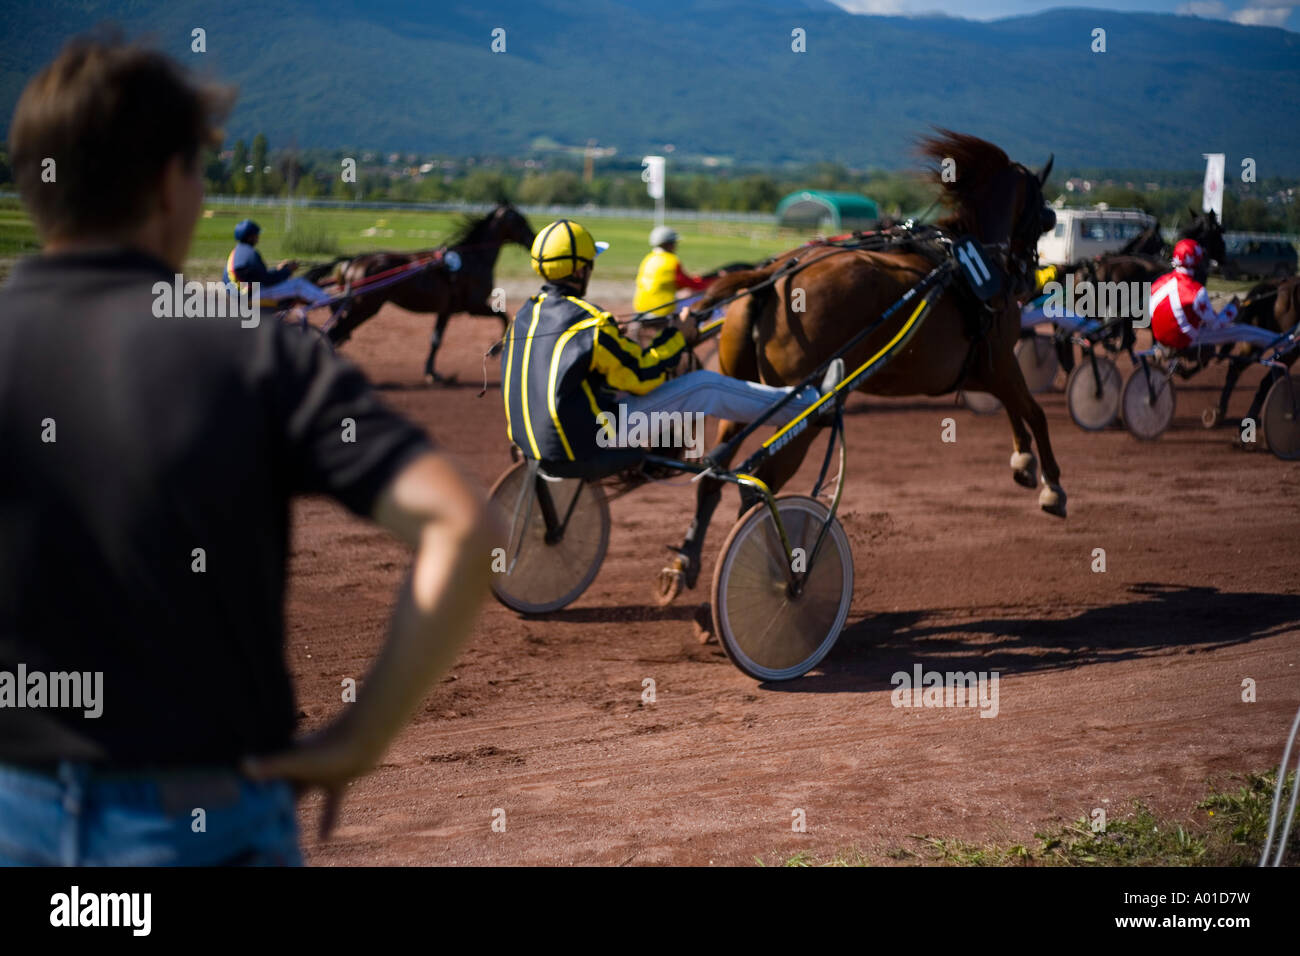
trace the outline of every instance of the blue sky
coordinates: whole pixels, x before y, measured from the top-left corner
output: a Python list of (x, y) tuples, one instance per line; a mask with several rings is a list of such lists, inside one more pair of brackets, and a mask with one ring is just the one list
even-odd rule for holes
[(1227, 20), (1243, 24), (1281, 27), (1300, 32), (1300, 0), (1108, 0), (1102, 3), (1094, 3), (1065, 0), (1046, 2), (1042, 0), (964, 0), (960, 3), (949, 0), (831, 0), (838, 5), (853, 12), (908, 15), (935, 12), (976, 19), (990, 19), (1036, 12), (1056, 7), (1095, 7), (1103, 9), (1187, 14)]

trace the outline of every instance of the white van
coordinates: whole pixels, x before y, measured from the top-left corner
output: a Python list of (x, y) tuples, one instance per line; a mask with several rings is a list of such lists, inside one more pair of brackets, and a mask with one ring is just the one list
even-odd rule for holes
[(1057, 220), (1054, 229), (1039, 238), (1037, 248), (1041, 263), (1061, 266), (1122, 248), (1126, 243), (1156, 222), (1156, 218), (1140, 210), (1124, 209), (1111, 209), (1103, 203), (1089, 209), (1054, 208)]

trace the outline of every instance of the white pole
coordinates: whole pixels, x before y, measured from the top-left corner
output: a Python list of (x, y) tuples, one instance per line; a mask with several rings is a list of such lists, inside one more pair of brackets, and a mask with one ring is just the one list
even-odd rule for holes
[(648, 194), (656, 200), (656, 211), (655, 218), (657, 227), (664, 225), (665, 213), (664, 207), (665, 199), (665, 159), (661, 156), (645, 156), (643, 160), (643, 170), (642, 177), (647, 186)]
[(1225, 154), (1221, 153), (1203, 154), (1207, 162), (1203, 193), (1203, 212), (1215, 212), (1221, 224), (1223, 219), (1223, 196), (1225, 172)]

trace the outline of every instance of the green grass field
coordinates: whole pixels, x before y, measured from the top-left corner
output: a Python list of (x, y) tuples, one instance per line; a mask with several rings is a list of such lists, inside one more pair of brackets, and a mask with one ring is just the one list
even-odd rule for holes
[[(456, 227), (457, 214), (421, 211), (293, 209), (292, 232), (305, 246), (286, 241), (286, 212), (283, 208), (223, 207), (206, 207), (197, 227), (185, 274), (202, 279), (219, 277), (233, 242), (233, 226), (245, 217), (255, 218), (263, 228), (260, 250), (269, 265), (291, 257), (305, 264), (332, 259), (336, 255), (382, 250), (406, 251), (439, 246)], [(705, 221), (672, 223), (682, 236), (678, 251), (687, 269), (698, 274), (731, 262), (758, 261), (804, 242), (811, 234), (761, 224)], [(596, 238), (612, 244), (599, 261), (596, 274), (599, 278), (632, 281), (641, 258), (649, 251), (648, 235), (653, 223), (647, 219), (592, 218), (585, 222)], [(36, 251), (39, 247), (32, 224), (16, 200), (0, 200), (0, 260)], [(503, 248), (496, 275), (504, 279), (532, 278), (526, 251), (516, 245)], [(1213, 276), (1208, 285), (1212, 292), (1243, 292), (1254, 284), (1249, 281), (1230, 282)], [(0, 261), (0, 278), (8, 272), (8, 263)], [(535, 230), (546, 223), (531, 222)]]
[[(437, 246), (453, 231), (459, 218), (450, 212), (299, 209), (292, 210), (293, 234), (306, 238), (308, 251), (286, 239), (286, 211), (281, 208), (238, 208), (206, 207), (197, 227), (185, 273), (196, 278), (218, 278), (233, 244), (232, 229), (244, 217), (256, 218), (263, 230), (259, 247), (268, 264), (292, 257), (302, 262), (325, 261), (336, 255), (381, 250), (406, 251)], [(760, 224), (721, 222), (673, 223), (681, 235), (679, 251), (688, 270), (701, 273), (723, 264), (738, 261), (758, 261), (803, 242), (807, 235)], [(598, 277), (632, 281), (641, 258), (649, 251), (648, 235), (653, 223), (642, 219), (592, 218), (585, 223), (597, 239), (608, 241), (612, 247), (598, 260)], [(32, 223), (15, 200), (0, 201), (0, 257), (14, 257), (39, 249)], [(504, 248), (496, 273), (505, 279), (531, 277), (526, 251), (516, 245)], [(546, 223), (531, 222), (535, 230)]]

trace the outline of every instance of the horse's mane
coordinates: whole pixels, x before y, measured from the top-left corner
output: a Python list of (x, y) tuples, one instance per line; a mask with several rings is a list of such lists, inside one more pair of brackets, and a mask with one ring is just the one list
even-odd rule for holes
[(445, 239), (445, 244), (449, 247), (477, 242), (485, 231), (491, 215), (478, 216), (466, 213), (458, 215), (452, 230)]
[[(931, 161), (926, 167), (930, 179), (942, 189), (941, 200), (951, 213), (939, 222), (940, 227), (962, 231), (976, 231), (974, 207), (975, 199), (989, 188), (994, 178), (1011, 165), (1011, 160), (1001, 148), (975, 136), (937, 127), (934, 135), (921, 139), (917, 145), (917, 153)], [(954, 160), (957, 176), (951, 181), (944, 181), (942, 163), (949, 159)]]
[(1139, 249), (1143, 249), (1159, 237), (1159, 225), (1158, 221), (1147, 227), (1131, 239), (1117, 252), (1121, 255), (1130, 255), (1137, 254)]
[(451, 232), (444, 241), (448, 247), (452, 246), (470, 244), (476, 244), (483, 241), (490, 223), (498, 208), (513, 208), (507, 200), (499, 200), (493, 210), (482, 216), (477, 216), (467, 213), (463, 213), (458, 216)]

